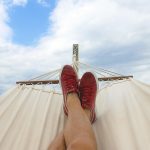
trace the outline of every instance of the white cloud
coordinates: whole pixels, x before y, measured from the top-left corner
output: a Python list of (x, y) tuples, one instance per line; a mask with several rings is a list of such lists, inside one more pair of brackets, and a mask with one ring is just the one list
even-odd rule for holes
[(49, 6), (50, 6), (50, 0), (37, 0), (38, 3), (46, 7)]
[(11, 6), (25, 6), (27, 4), (28, 0), (1, 0), (0, 3), (6, 4), (4, 5), (8, 7)]
[(8, 43), (11, 39), (12, 35), (12, 30), (9, 26), (8, 24), (9, 18), (7, 12), (7, 8), (1, 1), (0, 4), (0, 43), (2, 44), (6, 42), (7, 41)]
[[(149, 50), (150, 46), (149, 42), (150, 38), (150, 10), (147, 9), (150, 4), (147, 0), (135, 2), (135, 0), (128, 1), (122, 0), (84, 0), (59, 0), (55, 9), (50, 15), (49, 19), (51, 26), (49, 27), (47, 35), (44, 36), (38, 41), (36, 46), (27, 47), (11, 43), (11, 41), (4, 44), (0, 43), (0, 73), (1, 71), (0, 80), (6, 82), (4, 81), (11, 78), (10, 82), (13, 82), (17, 80), (28, 78), (32, 75), (41, 72), (45, 72), (58, 67), (66, 63), (71, 63), (72, 47), (72, 43), (79, 43), (81, 51), (80, 52), (82, 59), (88, 62), (93, 62), (97, 65), (103, 64), (107, 67), (108, 66), (121, 73), (135, 73), (135, 76), (143, 81), (149, 80), (150, 71), (148, 72), (150, 52)], [(12, 29), (7, 25), (8, 16), (4, 6), (0, 10), (4, 16), (0, 16), (0, 25), (3, 24), (2, 28), (0, 28), (0, 33), (3, 33), (5, 28), (7, 34), (0, 34), (0, 40), (10, 41), (7, 39), (12, 36)], [(39, 0), (38, 3), (43, 3), (47, 1)], [(143, 68), (137, 67), (135, 66), (140, 66), (142, 64)]]
[(26, 5), (28, 0), (12, 0), (12, 4), (14, 5), (25, 6)]

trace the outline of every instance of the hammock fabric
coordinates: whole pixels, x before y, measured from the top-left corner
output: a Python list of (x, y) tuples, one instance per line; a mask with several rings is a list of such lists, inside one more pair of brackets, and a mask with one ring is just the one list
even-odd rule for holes
[[(45, 90), (41, 85), (41, 89), (36, 85), (32, 86), (18, 85), (0, 97), (0, 150), (46, 150), (51, 142), (55, 137), (64, 127), (66, 120), (66, 118), (63, 112), (63, 100), (62, 95), (54, 92)], [(150, 150), (150, 86), (149, 86), (138, 81), (131, 79), (126, 80), (110, 84), (110, 85), (100, 90), (97, 96), (96, 107), (97, 121), (93, 124), (93, 128), (96, 136), (98, 146), (98, 150)]]

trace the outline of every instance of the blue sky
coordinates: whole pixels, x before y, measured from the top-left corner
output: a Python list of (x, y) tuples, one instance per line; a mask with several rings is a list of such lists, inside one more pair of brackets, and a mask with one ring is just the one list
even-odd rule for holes
[(146, 83), (150, 83), (149, 77), (150, 75), (150, 22), (150, 0), (144, 0), (89, 0), (31, 0), (0, 0), (0, 78), (0, 93), (2, 93), (15, 85), (15, 82), (19, 80), (27, 80), (33, 77), (60, 67), (64, 64), (71, 63), (72, 61), (72, 44), (77, 42), (80, 46), (80, 61), (115, 71), (116, 72), (126, 75), (130, 74), (134, 75), (134, 78)]
[(51, 2), (48, 6), (44, 6), (40, 4), (33, 0), (30, 0), (24, 7), (16, 6), (12, 7), (9, 11), (10, 20), (9, 23), (10, 26), (13, 30), (14, 34), (12, 39), (14, 43), (25, 45), (30, 45), (35, 44), (38, 39), (46, 33), (50, 24), (49, 21), (49, 16), (50, 12), (54, 9), (55, 3), (56, 2), (52, 0), (49, 2)]

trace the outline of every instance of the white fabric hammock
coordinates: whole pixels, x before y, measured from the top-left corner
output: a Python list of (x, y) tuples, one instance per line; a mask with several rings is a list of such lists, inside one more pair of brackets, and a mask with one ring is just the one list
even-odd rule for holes
[[(6, 93), (0, 97), (0, 150), (46, 150), (53, 139), (63, 128), (66, 120), (62, 109), (63, 101), (62, 95), (51, 91), (47, 91), (42, 88), (40, 89), (36, 86), (17, 86)], [(135, 80), (129, 79), (130, 80), (121, 81), (115, 84), (114, 83), (100, 90), (97, 96), (96, 106), (97, 120), (93, 125), (93, 128), (95, 132), (98, 146), (98, 150), (150, 150), (150, 86), (147, 85)]]

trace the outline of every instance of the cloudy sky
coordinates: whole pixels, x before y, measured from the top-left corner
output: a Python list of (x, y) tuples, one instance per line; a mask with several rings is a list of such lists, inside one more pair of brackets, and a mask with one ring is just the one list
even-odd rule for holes
[(77, 42), (80, 46), (80, 60), (86, 63), (112, 70), (125, 75), (134, 75), (135, 78), (146, 83), (150, 83), (150, 11), (150, 0), (0, 0), (0, 93), (2, 93), (15, 84), (16, 81), (29, 79), (36, 76), (62, 66), (62, 64), (71, 63), (72, 59), (72, 44)]

